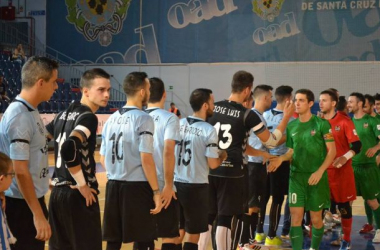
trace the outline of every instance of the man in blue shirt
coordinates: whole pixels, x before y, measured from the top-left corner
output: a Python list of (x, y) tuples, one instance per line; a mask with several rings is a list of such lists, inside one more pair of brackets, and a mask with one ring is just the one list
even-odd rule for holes
[(31, 57), (24, 65), (22, 69), (22, 91), (10, 105), (4, 114), (0, 126), (0, 150), (8, 155), (12, 160), (16, 177), (12, 182), (11, 186), (6, 192), (6, 213), (10, 229), (18, 240), (12, 249), (44, 249), (45, 241), (49, 239), (51, 235), (51, 230), (47, 218), (47, 211), (44, 196), (49, 191), (48, 157), (46, 131), (43, 122), (37, 109), (37, 107), (41, 102), (48, 101), (57, 88), (58, 66), (57, 62), (44, 57)]

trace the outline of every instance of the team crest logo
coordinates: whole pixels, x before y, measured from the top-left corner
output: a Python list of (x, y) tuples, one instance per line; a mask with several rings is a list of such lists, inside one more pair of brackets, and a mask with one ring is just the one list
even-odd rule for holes
[(363, 126), (364, 128), (368, 128), (368, 123), (364, 123)]
[(111, 44), (113, 35), (119, 34), (122, 29), (124, 20), (125, 20), (131, 0), (65, 0), (67, 8), (68, 14), (66, 18), (71, 24), (74, 24), (78, 32), (82, 33), (86, 40), (91, 42), (97, 39), (101, 46), (107, 46)]
[(340, 131), (340, 126), (335, 126), (335, 131)]
[(258, 15), (263, 20), (268, 20), (269, 22), (273, 22), (275, 18), (279, 15), (283, 4), (285, 0), (253, 0), (252, 3), (253, 7), (252, 11)]
[(310, 136), (314, 136), (316, 133), (316, 131), (315, 130), (311, 130), (310, 134), (312, 135)]

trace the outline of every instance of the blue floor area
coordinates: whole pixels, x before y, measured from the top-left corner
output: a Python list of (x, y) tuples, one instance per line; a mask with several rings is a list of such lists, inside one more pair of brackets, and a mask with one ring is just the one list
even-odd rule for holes
[[(372, 239), (374, 235), (374, 232), (369, 234), (359, 234), (359, 231), (361, 228), (367, 221), (365, 216), (354, 216), (353, 221), (353, 226), (351, 234), (351, 250), (380, 250), (380, 244), (372, 244)], [(324, 234), (323, 240), (320, 246), (319, 250), (338, 250), (340, 247), (331, 246), (330, 242), (336, 239), (340, 236), (341, 226), (336, 226), (332, 231)], [(304, 249), (310, 249), (310, 243), (311, 239), (307, 236), (308, 237), (304, 237)], [(282, 243), (284, 248), (291, 248), (290, 240), (286, 240)], [(268, 229), (268, 224), (269, 219), (267, 215), (266, 217), (264, 231), (266, 233)], [(281, 217), (280, 226), (277, 232), (279, 237), (282, 229), (282, 219)]]

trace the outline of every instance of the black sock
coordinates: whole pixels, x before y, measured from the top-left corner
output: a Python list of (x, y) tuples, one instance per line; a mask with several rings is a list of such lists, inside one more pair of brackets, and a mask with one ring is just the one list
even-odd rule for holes
[(268, 237), (275, 237), (278, 227), (281, 216), (281, 209), (283, 201), (283, 199), (281, 200), (275, 201), (277, 200), (273, 199), (270, 211), (269, 218), (269, 224)]
[(106, 250), (120, 250), (121, 248), (122, 242), (113, 242), (107, 241), (107, 243)]
[(137, 248), (139, 250), (153, 250), (155, 249), (154, 245), (154, 241), (149, 241), (145, 242), (136, 242)]
[(172, 243), (162, 243), (162, 245), (161, 250), (176, 250), (176, 244)]
[(255, 238), (256, 227), (258, 222), (258, 213), (252, 213), (252, 215), (250, 217), (250, 230), (251, 228), (249, 238), (250, 240), (254, 240)]
[(250, 235), (251, 216), (252, 215), (245, 214), (242, 217), (242, 227), (240, 239), (239, 244), (242, 246), (244, 246), (244, 244), (249, 243)]
[(183, 250), (198, 250), (198, 244), (187, 242), (185, 242), (183, 248)]

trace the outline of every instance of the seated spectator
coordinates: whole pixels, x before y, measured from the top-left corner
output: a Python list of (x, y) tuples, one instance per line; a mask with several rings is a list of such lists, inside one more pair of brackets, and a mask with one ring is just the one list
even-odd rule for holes
[(15, 48), (13, 53), (12, 56), (12, 60), (16, 61), (22, 63), (20, 64), (24, 63), (26, 59), (25, 54), (23, 49), (22, 44), (18, 44), (16, 48)]
[(0, 76), (0, 100), (3, 100), (8, 102), (8, 103), (10, 102), (10, 98), (6, 95), (6, 85), (3, 80), (3, 76), (1, 74)]

